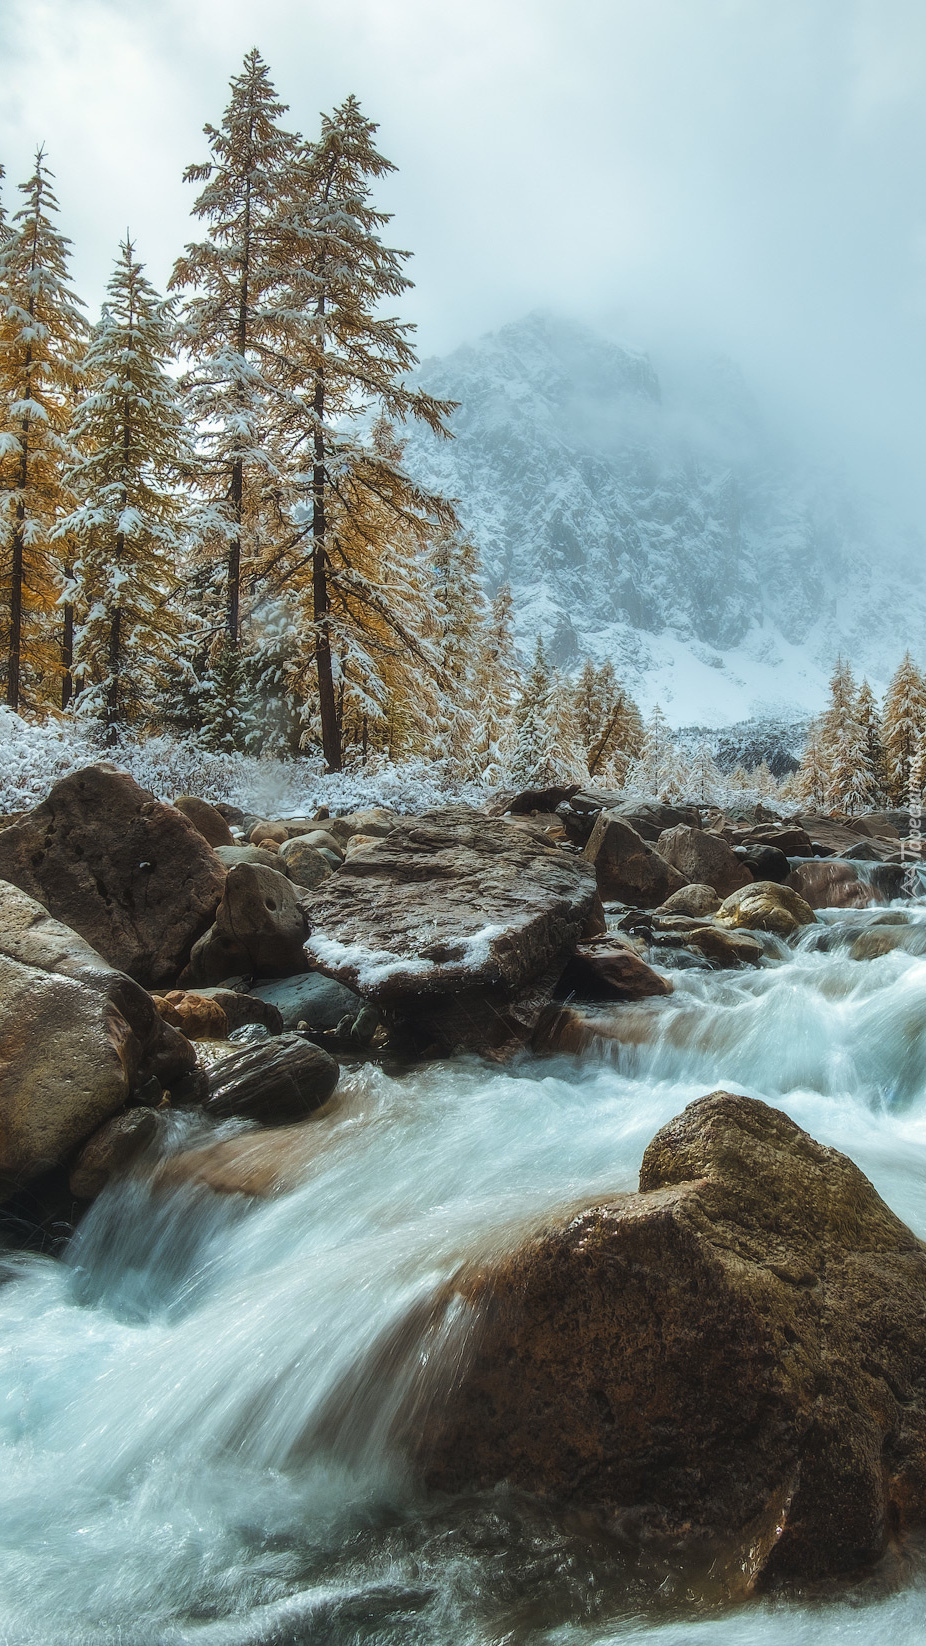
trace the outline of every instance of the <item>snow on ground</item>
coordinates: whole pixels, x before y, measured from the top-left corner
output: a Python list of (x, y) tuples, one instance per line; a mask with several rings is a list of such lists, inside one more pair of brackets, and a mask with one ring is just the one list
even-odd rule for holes
[(219, 754), (200, 748), (191, 737), (154, 736), (142, 742), (123, 736), (114, 748), (105, 748), (80, 725), (65, 720), (32, 724), (6, 708), (0, 708), (0, 817), (30, 808), (43, 799), (54, 781), (95, 761), (108, 760), (130, 772), (140, 784), (165, 801), (188, 792), (212, 801), (224, 801), (268, 817), (309, 815), (325, 804), (336, 814), (379, 803), (400, 812), (419, 813), (455, 801), (481, 806), (486, 796), (476, 785), (448, 784), (439, 766), (425, 761), (411, 761), (400, 767), (372, 762), (362, 769), (327, 776), (311, 758), (285, 761), (235, 754)]

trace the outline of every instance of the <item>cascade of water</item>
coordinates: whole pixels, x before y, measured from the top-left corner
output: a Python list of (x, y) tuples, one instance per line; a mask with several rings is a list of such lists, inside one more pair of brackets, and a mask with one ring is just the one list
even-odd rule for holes
[[(430, 1066), (395, 1080), (372, 1066), (351, 1073), (335, 1112), (315, 1122), (319, 1142), (296, 1192), (256, 1203), (185, 1189), (168, 1193), (131, 1178), (100, 1197), (63, 1261), (16, 1258), (0, 1291), (0, 1455), (5, 1486), (0, 1535), (0, 1640), (51, 1643), (389, 1641), (627, 1642), (643, 1630), (626, 1615), (653, 1603), (593, 1538), (501, 1493), (472, 1504), (425, 1504), (394, 1440), (427, 1399), (438, 1399), (468, 1343), (470, 1323), (452, 1288), (460, 1264), (502, 1252), (557, 1206), (634, 1187), (642, 1150), (657, 1128), (694, 1097), (723, 1084), (779, 1104), (818, 1138), (851, 1153), (902, 1217), (926, 1235), (926, 959), (899, 950), (864, 963), (807, 941), (762, 969), (720, 974), (680, 970), (673, 996), (634, 1008), (635, 1043), (600, 1055), (491, 1070), (473, 1060)], [(754, 1641), (854, 1639), (847, 1609), (753, 1611), (712, 1617), (710, 1638)], [(696, 1643), (703, 1631), (671, 1576), (644, 1628), (662, 1642)], [(865, 1611), (899, 1640), (916, 1640), (909, 1593)]]

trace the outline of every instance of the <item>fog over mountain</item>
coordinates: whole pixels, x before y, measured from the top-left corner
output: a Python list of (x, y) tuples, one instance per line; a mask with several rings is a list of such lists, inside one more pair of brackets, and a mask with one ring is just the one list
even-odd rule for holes
[(585, 655), (612, 659), (645, 706), (659, 701), (674, 724), (723, 724), (748, 715), (818, 711), (835, 657), (841, 651), (881, 690), (908, 643), (917, 651), (926, 626), (926, 586), (921, 573), (923, 543), (881, 504), (855, 491), (847, 473), (820, 466), (777, 434), (732, 361), (659, 360), (612, 342), (584, 326), (537, 312), (421, 368), (423, 386), (461, 402), (451, 421), (455, 440), (441, 443), (424, 431), (411, 432), (406, 457), (415, 476), (458, 498), (462, 520), (482, 550), (490, 593), (506, 578), (513, 586), (518, 639), (527, 650), (541, 632), (558, 664), (569, 669)]

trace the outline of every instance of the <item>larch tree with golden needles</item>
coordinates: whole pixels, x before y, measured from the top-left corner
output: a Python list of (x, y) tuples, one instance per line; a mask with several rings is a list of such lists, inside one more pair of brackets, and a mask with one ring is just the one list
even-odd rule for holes
[(56, 605), (62, 588), (61, 553), (57, 528), (71, 501), (63, 478), (72, 456), (69, 430), (86, 330), (81, 304), (68, 285), (68, 240), (55, 225), (57, 205), (43, 151), (38, 150), (33, 176), (20, 187), (25, 199), (0, 247), (0, 659), (7, 705), (14, 709), (54, 703), (62, 672), (61, 645), (55, 636)]
[[(394, 454), (376, 448), (362, 430), (362, 416), (372, 409), (397, 422), (419, 419), (440, 435), (452, 406), (408, 384), (407, 375), (417, 361), (411, 338), (414, 328), (383, 312), (384, 301), (401, 296), (412, 284), (403, 271), (407, 254), (383, 245), (379, 233), (391, 217), (372, 204), (371, 187), (395, 168), (374, 147), (375, 124), (365, 118), (354, 96), (323, 119), (319, 141), (304, 146), (289, 175), (289, 188), (279, 215), (279, 252), (286, 280), (279, 297), (279, 319), (287, 338), (286, 359), (281, 359), (278, 380), (289, 392), (289, 407), (278, 401), (281, 420), (275, 435), (284, 450), (286, 471), (304, 476), (290, 490), (296, 526), (288, 547), (309, 592), (322, 749), (330, 771), (340, 769), (344, 752), (338, 708), (338, 678), (345, 646), (349, 655), (362, 604), (401, 639), (402, 623), (394, 623), (385, 603), (372, 602), (353, 558), (357, 537), (363, 538), (373, 504), (379, 515), (377, 529), (388, 535), (419, 523), (454, 524), (453, 510), (445, 500), (422, 493), (405, 474)], [(354, 612), (352, 626), (340, 618), (339, 606)], [(281, 558), (277, 575), (287, 574)]]
[(193, 451), (177, 386), (168, 368), (176, 350), (173, 304), (157, 296), (128, 240), (122, 244), (100, 321), (91, 337), (84, 364), (85, 395), (74, 419), (73, 436), (78, 455), (66, 478), (78, 503), (59, 528), (77, 544), (78, 556), (73, 574), (76, 632), (73, 670), (79, 711), (104, 724), (109, 743), (123, 723), (147, 718), (174, 673), (183, 620), (172, 598), (178, 588), (176, 566), (181, 550), (180, 520), (188, 513), (179, 484), (192, 473)]
[[(233, 685), (244, 614), (243, 598), (257, 578), (258, 564), (266, 548), (265, 517), (281, 487), (270, 409), (284, 346), (277, 293), (282, 279), (277, 247), (277, 221), (299, 141), (279, 124), (287, 108), (278, 100), (260, 53), (252, 49), (231, 85), (231, 97), (219, 127), (205, 126), (211, 158), (187, 168), (184, 180), (205, 184), (192, 210), (208, 226), (206, 239), (188, 246), (172, 272), (170, 288), (184, 292), (183, 346), (190, 363), (183, 381), (192, 417), (200, 426), (203, 488), (213, 507), (207, 539), (218, 545), (206, 598), (213, 601), (214, 671)], [(216, 707), (227, 722), (224, 737), (234, 743), (237, 706), (232, 702)]]

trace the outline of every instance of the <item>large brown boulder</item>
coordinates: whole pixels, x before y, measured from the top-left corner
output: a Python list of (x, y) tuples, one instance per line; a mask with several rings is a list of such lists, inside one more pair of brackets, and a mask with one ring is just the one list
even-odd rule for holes
[(861, 881), (854, 865), (840, 859), (818, 859), (799, 864), (789, 875), (786, 884), (796, 891), (812, 908), (861, 908), (883, 901), (870, 884)]
[(17, 888), (0, 881), (0, 1195), (65, 1162), (89, 1135), (140, 1093), (160, 1100), (162, 1091), (185, 1081), (197, 1064), (193, 1046), (160, 1018), (152, 997), (128, 976), (113, 969), (80, 937), (49, 915), (46, 909)]
[(640, 907), (652, 908), (660, 905), (686, 884), (686, 877), (670, 864), (627, 822), (613, 811), (601, 811), (583, 853), (584, 858), (594, 866), (601, 899), (625, 902)]
[(852, 1161), (816, 1142), (783, 1114), (753, 1099), (716, 1093), (693, 1104), (659, 1133), (644, 1154), (639, 1192), (566, 1213), (505, 1259), (460, 1275), (457, 1286), (469, 1305), (474, 1336), (454, 1390), (433, 1409), (418, 1444), (431, 1485), (450, 1491), (488, 1488), (499, 1482), (567, 1504), (600, 1510), (632, 1536), (669, 1541), (716, 1561), (715, 1571), (750, 1587), (855, 1572), (879, 1558), (889, 1542), (926, 1521), (926, 1249), (887, 1207)]
[(306, 949), (316, 967), (373, 1000), (395, 1007), (480, 986), (501, 986), (516, 991), (558, 964), (561, 969), (596, 909), (596, 881), (588, 865), (497, 819), (460, 807), (403, 821), (385, 839), (371, 841), (310, 895), (312, 929)]
[(182, 795), (174, 799), (174, 807), (190, 820), (199, 831), (210, 846), (214, 848), (234, 846), (234, 839), (227, 820), (215, 806), (196, 796)]
[(326, 1102), (336, 1087), (340, 1072), (338, 1063), (325, 1051), (297, 1033), (285, 1033), (233, 1051), (220, 1059), (209, 1070), (209, 1089), (204, 1104), (207, 1113), (220, 1120), (234, 1117), (255, 1120), (266, 1126), (285, 1126), (303, 1119)]
[(309, 923), (286, 874), (259, 865), (240, 863), (228, 870), (213, 926), (195, 944), (179, 983), (185, 988), (216, 984), (232, 976), (283, 977), (308, 970), (304, 944)]
[(769, 932), (784, 938), (792, 936), (803, 927), (816, 924), (816, 916), (804, 899), (791, 886), (759, 881), (732, 894), (722, 904), (716, 918), (720, 925)]
[(752, 873), (741, 861), (727, 842), (718, 834), (712, 834), (700, 829), (679, 825), (661, 833), (656, 847), (661, 856), (682, 874), (686, 882), (711, 886), (722, 899), (754, 881)]
[(225, 871), (197, 827), (186, 817), (139, 786), (131, 776), (106, 762), (76, 772), (54, 784), (46, 800), (16, 823), (0, 832), (0, 878), (18, 886), (88, 942), (106, 961), (148, 987), (174, 982), (194, 943), (212, 919), (224, 885)]

